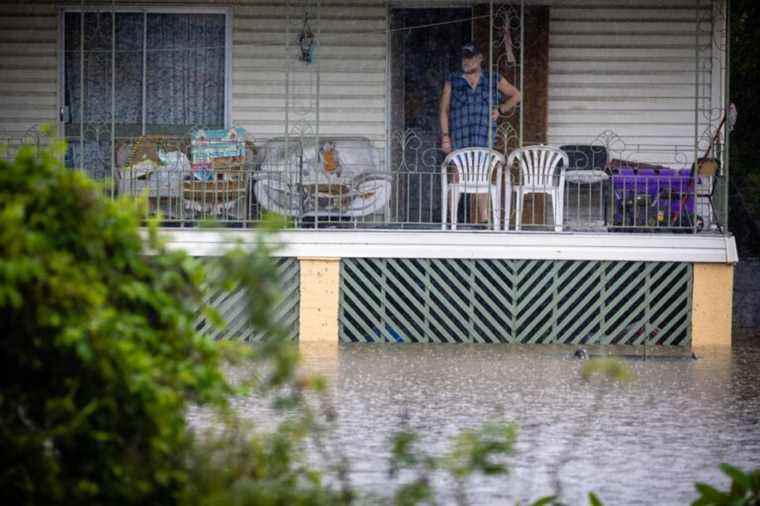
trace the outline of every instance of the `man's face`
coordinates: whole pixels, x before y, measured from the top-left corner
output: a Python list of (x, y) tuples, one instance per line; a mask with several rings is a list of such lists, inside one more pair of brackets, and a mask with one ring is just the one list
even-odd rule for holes
[(476, 55), (471, 57), (464, 57), (462, 60), (462, 69), (465, 74), (472, 74), (478, 71), (482, 62), (482, 55)]

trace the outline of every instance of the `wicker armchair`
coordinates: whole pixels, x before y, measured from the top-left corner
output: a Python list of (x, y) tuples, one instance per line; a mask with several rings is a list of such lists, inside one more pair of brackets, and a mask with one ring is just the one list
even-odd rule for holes
[(253, 165), (255, 149), (252, 142), (246, 141), (245, 157), (214, 159), (206, 179), (197, 179), (190, 160), (191, 140), (187, 136), (147, 135), (121, 142), (116, 148), (117, 188), (120, 195), (147, 196), (150, 216), (159, 213), (169, 220), (219, 219), (241, 221), (249, 216), (248, 208), (250, 181), (249, 173)]
[[(202, 171), (202, 177), (194, 177), (183, 182), (183, 206), (192, 219), (202, 219), (240, 221), (249, 218), (250, 171), (252, 170), (255, 150), (251, 141), (245, 139), (245, 131), (241, 129), (226, 130), (233, 135), (229, 136), (223, 130), (209, 131), (198, 130), (192, 134), (191, 150), (193, 161), (194, 174), (198, 174), (195, 169)], [(233, 156), (224, 153), (240, 153)]]
[(160, 214), (169, 219), (180, 219), (182, 215), (182, 180), (190, 174), (190, 165), (187, 156), (188, 142), (184, 138), (155, 135), (147, 135), (124, 141), (116, 147), (117, 183), (117, 190), (120, 195), (139, 196), (146, 195), (148, 202), (150, 216)]

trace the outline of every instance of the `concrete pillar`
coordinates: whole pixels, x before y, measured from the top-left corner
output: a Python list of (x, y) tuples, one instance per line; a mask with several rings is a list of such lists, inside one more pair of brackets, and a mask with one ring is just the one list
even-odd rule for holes
[(300, 308), (299, 331), (299, 348), (302, 370), (307, 373), (325, 377), (331, 382), (336, 380), (339, 361), (339, 323), (340, 258), (321, 258), (309, 257), (300, 259)]
[(300, 308), (299, 341), (303, 343), (338, 343), (339, 333), (338, 321), (339, 317), (340, 259), (336, 258), (308, 257), (310, 258), (299, 258), (300, 264)]
[(717, 264), (695, 263), (693, 270), (692, 307), (692, 348), (709, 347), (731, 347), (732, 336), (733, 275), (734, 271), (734, 264)]

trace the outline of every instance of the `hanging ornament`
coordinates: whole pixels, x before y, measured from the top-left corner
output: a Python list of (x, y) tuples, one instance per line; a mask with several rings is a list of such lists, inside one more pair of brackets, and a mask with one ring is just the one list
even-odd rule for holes
[(298, 37), (298, 41), (301, 53), (300, 60), (308, 63), (312, 63), (314, 58), (315, 37), (309, 25), (308, 12), (306, 12), (304, 16), (304, 20), (302, 29)]

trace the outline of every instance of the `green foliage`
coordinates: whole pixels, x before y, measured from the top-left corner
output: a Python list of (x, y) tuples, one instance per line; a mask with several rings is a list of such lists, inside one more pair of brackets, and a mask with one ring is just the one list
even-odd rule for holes
[[(541, 498), (530, 504), (530, 506), (562, 506), (563, 503), (560, 502), (556, 496), (548, 496)], [(588, 494), (588, 501), (589, 506), (603, 506), (602, 502), (597, 495), (592, 492)]]
[(720, 491), (713, 487), (704, 483), (696, 483), (695, 486), (699, 494), (699, 498), (691, 504), (694, 506), (756, 506), (760, 505), (760, 468), (748, 473), (727, 464), (721, 464), (720, 469), (732, 480), (728, 491)]
[(632, 379), (633, 375), (629, 367), (621, 360), (613, 358), (593, 358), (585, 362), (581, 372), (581, 376), (584, 381), (588, 381), (595, 376), (601, 376), (609, 380), (620, 382), (624, 382)]
[(220, 436), (207, 438), (198, 445), (197, 451), (191, 453), (189, 467), (191, 471), (190, 478), (179, 503), (187, 506), (256, 505), (337, 505), (350, 503), (350, 497), (346, 497), (324, 484), (321, 473), (309, 468), (304, 464), (303, 443), (308, 434), (298, 429), (295, 423), (288, 427), (282, 427), (270, 434), (259, 434), (247, 430), (229, 431)]
[(530, 504), (530, 506), (550, 506), (554, 505), (556, 501), (556, 497), (554, 496), (547, 496), (542, 498), (541, 498)]
[[(219, 315), (203, 305), (200, 288), (205, 275), (201, 264), (183, 253), (169, 251), (160, 241), (154, 224), (141, 234), (142, 203), (110, 199), (81, 172), (65, 169), (60, 162), (66, 147), (55, 141), (49, 149), (22, 148), (14, 162), (0, 162), (0, 331), (4, 338), (0, 353), (3, 366), (0, 376), (0, 488), (12, 504), (337, 504), (351, 496), (322, 485), (322, 476), (304, 464), (303, 443), (318, 432), (316, 417), (303, 400), (306, 392), (322, 392), (325, 384), (317, 378), (296, 377), (297, 350), (273, 321), (270, 309), (279, 295), (275, 268), (262, 241), (249, 253), (238, 248), (221, 257), (210, 268), (221, 269), (224, 287), (243, 287), (247, 292), (249, 323), (270, 338), (256, 347), (209, 341), (194, 330), (199, 309), (208, 320), (223, 325)], [(259, 433), (243, 425), (228, 407), (230, 396), (243, 393), (269, 396), (278, 412), (288, 413), (274, 431)], [(220, 430), (197, 441), (187, 424), (187, 409), (196, 405), (211, 407), (217, 414)], [(222, 366), (227, 364), (253, 371), (233, 386), (225, 379)], [(273, 230), (279, 225), (273, 221), (266, 228)]]
[(454, 438), (452, 450), (445, 456), (444, 467), (454, 476), (459, 479), (465, 478), (475, 473), (481, 473), (485, 475), (502, 475), (507, 474), (507, 468), (503, 463), (496, 461), (499, 457), (511, 454), (517, 434), (516, 428), (512, 425), (497, 423), (489, 423), (475, 430), (464, 430)]
[(165, 251), (152, 227), (146, 239), (155, 256), (143, 256), (145, 240), (139, 231), (139, 204), (103, 198), (100, 189), (82, 173), (65, 169), (60, 163), (65, 147), (57, 142), (45, 150), (21, 149), (14, 162), (0, 162), (0, 331), (2, 337), (0, 383), (0, 487), (13, 504), (169, 503), (188, 480), (183, 464), (193, 441), (185, 423), (185, 412), (190, 402), (223, 406), (231, 390), (220, 370), (220, 355), (214, 344), (197, 335), (192, 324), (201, 299), (197, 286), (203, 275), (197, 263), (183, 254)]
[(435, 494), (431, 484), (433, 474), (444, 471), (452, 478), (457, 487), (455, 493), (460, 504), (466, 503), (465, 480), (476, 473), (488, 476), (506, 475), (508, 470), (502, 459), (512, 453), (517, 433), (516, 428), (510, 424), (491, 422), (477, 429), (464, 430), (452, 439), (450, 450), (442, 455), (428, 454), (421, 444), (417, 434), (407, 430), (400, 431), (394, 434), (391, 441), (390, 478), (400, 478), (402, 474), (411, 475), (411, 479), (402, 482), (395, 491), (394, 502), (398, 505), (408, 505), (432, 502)]

